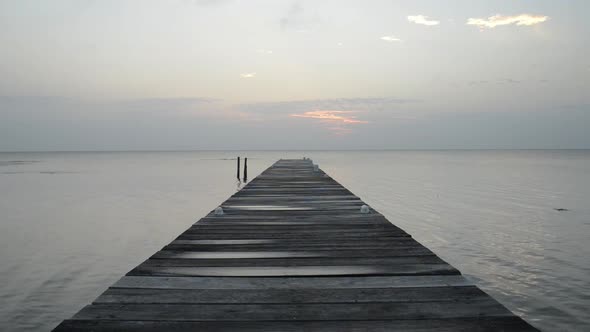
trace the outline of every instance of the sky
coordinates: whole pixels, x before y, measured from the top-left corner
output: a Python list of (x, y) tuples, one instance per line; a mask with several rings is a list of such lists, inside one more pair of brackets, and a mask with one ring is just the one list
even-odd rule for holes
[(0, 0), (0, 151), (173, 150), (302, 149), (465, 149), (590, 148), (590, 1), (573, 1), (533, 0), (478, 1), (474, 0), (351, 1), (339, 0), (169, 0), (75, 0)]

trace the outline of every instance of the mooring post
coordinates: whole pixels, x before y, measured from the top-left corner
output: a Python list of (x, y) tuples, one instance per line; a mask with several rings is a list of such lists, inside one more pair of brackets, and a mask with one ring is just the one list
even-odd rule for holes
[(240, 158), (238, 155), (237, 160), (237, 178), (239, 181), (240, 177)]
[(247, 182), (247, 160), (248, 160), (245, 156), (244, 161), (244, 165), (243, 178), (243, 182)]

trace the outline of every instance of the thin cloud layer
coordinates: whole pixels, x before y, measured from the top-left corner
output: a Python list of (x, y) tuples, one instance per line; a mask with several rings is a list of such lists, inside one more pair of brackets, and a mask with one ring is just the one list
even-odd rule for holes
[(389, 42), (401, 42), (402, 40), (394, 36), (384, 36), (380, 38), (381, 40)]
[(513, 16), (506, 16), (498, 14), (487, 18), (468, 18), (466, 25), (473, 25), (477, 26), (481, 29), (486, 28), (494, 28), (498, 26), (514, 24), (518, 26), (530, 26), (534, 25), (539, 24), (548, 20), (549, 16), (524, 14)]
[(245, 78), (252, 78), (256, 76), (256, 73), (254, 72), (250, 72), (252, 73), (246, 73), (240, 74), (240, 77)]
[(397, 110), (403, 105), (423, 102), (422, 100), (384, 97), (373, 97), (371, 98), (343, 98), (325, 99), (297, 100), (277, 102), (263, 102), (249, 103), (236, 105), (236, 108), (241, 112), (253, 114), (264, 114), (265, 116), (282, 114), (281, 116), (292, 114), (301, 114), (305, 112), (316, 110), (335, 110), (342, 111), (355, 110), (355, 112), (376, 112)]
[(306, 118), (316, 119), (326, 121), (338, 123), (351, 124), (361, 124), (368, 123), (368, 121), (359, 120), (352, 114), (357, 112), (352, 111), (330, 110), (318, 110), (314, 111), (310, 111), (298, 114), (290, 114), (291, 117)]
[(329, 131), (338, 136), (346, 135), (353, 132), (349, 125), (365, 124), (370, 122), (357, 119), (355, 115), (351, 115), (358, 112), (354, 111), (338, 110), (315, 110), (301, 113), (290, 114), (289, 117), (301, 118), (305, 118), (317, 120)]
[(429, 26), (433, 26), (441, 24), (440, 23), (440, 21), (431, 19), (430, 17), (423, 15), (412, 15), (414, 16), (409, 16), (407, 17), (408, 21), (413, 23), (418, 24)]

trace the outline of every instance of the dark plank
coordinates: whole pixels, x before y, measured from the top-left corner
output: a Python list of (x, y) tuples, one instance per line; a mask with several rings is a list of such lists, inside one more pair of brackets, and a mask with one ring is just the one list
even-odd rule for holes
[(453, 302), (488, 297), (485, 293), (474, 286), (465, 287), (395, 288), (333, 289), (243, 289), (239, 290), (231, 289), (148, 289), (126, 288), (113, 288), (109, 289), (96, 299), (93, 303), (151, 304), (164, 303), (197, 304), (202, 303), (224, 304), (249, 303), (253, 304), (290, 303), (339, 303), (352, 302), (356, 303), (365, 302), (430, 302), (434, 301)]
[(324, 265), (312, 266), (264, 266), (230, 267), (226, 266), (218, 267), (164, 267), (144, 265), (140, 265), (126, 275), (167, 276), (265, 276), (269, 277), (286, 276), (358, 276), (381, 275), (446, 275), (459, 274), (458, 270), (447, 264), (400, 264), (395, 266), (358, 265), (328, 266)]
[(348, 239), (352, 241), (359, 240), (368, 240), (374, 238), (379, 238), (388, 237), (392, 238), (403, 237), (409, 237), (409, 234), (387, 231), (389, 232), (346, 232), (342, 233), (336, 232), (326, 232), (322, 234), (319, 234), (315, 232), (295, 232), (285, 233), (277, 232), (273, 233), (269, 232), (255, 233), (248, 232), (234, 233), (230, 233), (216, 232), (212, 233), (208, 232), (186, 232), (180, 235), (177, 239), (290, 239), (294, 238), (303, 239), (320, 239), (325, 238), (329, 240), (332, 239)]
[(256, 322), (246, 321), (224, 322), (217, 321), (207, 322), (155, 321), (151, 320), (141, 321), (78, 320), (66, 320), (54, 331), (77, 331), (84, 332), (93, 331), (97, 332), (116, 331), (143, 331), (148, 332), (171, 331), (206, 331), (210, 332), (229, 331), (255, 332), (259, 331), (270, 332), (294, 332), (298, 331), (319, 332), (345, 332), (349, 331), (360, 332), (388, 332), (393, 331), (426, 332), (434, 331), (439, 332), (495, 332), (538, 331), (516, 316), (510, 317), (438, 319), (396, 320), (350, 321), (262, 321)]
[(395, 226), (388, 224), (366, 223), (368, 224), (322, 224), (308, 223), (274, 224), (235, 224), (205, 224), (197, 223), (189, 228), (190, 231), (201, 231), (205, 232), (220, 231), (275, 231), (284, 232), (305, 230), (306, 231), (321, 231), (325, 230), (352, 231), (360, 231), (364, 230), (377, 231), (399, 230)]
[(372, 320), (395, 319), (418, 319), (426, 317), (435, 318), (492, 317), (511, 316), (510, 312), (489, 296), (468, 300), (449, 302), (389, 302), (367, 303), (331, 303), (279, 304), (96, 304), (85, 307), (72, 318), (75, 319), (140, 320), (205, 321), (215, 320), (230, 321), (250, 321), (273, 320), (277, 321), (292, 320)]
[(240, 277), (169, 277), (147, 276), (124, 276), (111, 287), (117, 288), (153, 288), (176, 289), (296, 289), (363, 288), (389, 288), (420, 287), (467, 286), (474, 285), (460, 275), (433, 275), (429, 276), (391, 276), (341, 277), (336, 276), (330, 277)]
[(283, 245), (279, 244), (258, 245), (254, 244), (250, 245), (213, 245), (185, 244), (184, 242), (189, 240), (178, 240), (164, 247), (163, 250), (212, 252), (221, 251), (232, 252), (269, 251), (287, 251), (291, 252), (306, 251), (314, 251), (319, 252), (334, 251), (333, 255), (337, 255), (341, 251), (348, 251), (352, 250), (356, 251), (373, 252), (380, 251), (378, 256), (395, 256), (406, 255), (433, 254), (430, 250), (416, 243), (406, 243), (402, 242), (398, 243), (391, 241), (393, 243), (361, 243), (357, 246), (350, 244), (330, 244), (308, 243), (303, 242)]
[(185, 258), (212, 259), (221, 258), (232, 259), (269, 258), (317, 258), (340, 257), (354, 258), (355, 257), (369, 257), (373, 258), (378, 257), (396, 257), (419, 256), (434, 256), (429, 250), (418, 244), (410, 244), (396, 247), (372, 249), (344, 248), (337, 250), (295, 250), (291, 251), (287, 250), (283, 251), (272, 248), (265, 250), (201, 250), (195, 249), (193, 245), (171, 245), (167, 246), (161, 251), (153, 255), (152, 258)]
[(265, 267), (296, 267), (317, 266), (341, 266), (345, 265), (352, 266), (390, 266), (397, 265), (404, 266), (410, 264), (414, 265), (423, 264), (426, 266), (430, 264), (434, 264), (441, 265), (447, 263), (435, 255), (427, 255), (423, 256), (391, 257), (341, 257), (325, 259), (326, 258), (267, 258), (252, 258), (222, 259), (203, 259), (181, 258), (155, 259), (149, 259), (137, 267), (142, 270), (146, 268), (163, 267)]

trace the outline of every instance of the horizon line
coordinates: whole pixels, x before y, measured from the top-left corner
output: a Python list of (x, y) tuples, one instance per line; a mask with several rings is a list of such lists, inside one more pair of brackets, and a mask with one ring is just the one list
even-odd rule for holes
[(116, 153), (151, 152), (237, 152), (241, 151), (262, 152), (308, 152), (312, 151), (317, 152), (348, 152), (371, 151), (563, 151), (583, 151), (590, 150), (590, 148), (390, 148), (359, 148), (357, 149), (174, 149), (160, 150), (140, 149), (128, 150), (124, 149), (120, 150), (18, 150), (0, 151), (0, 153)]

